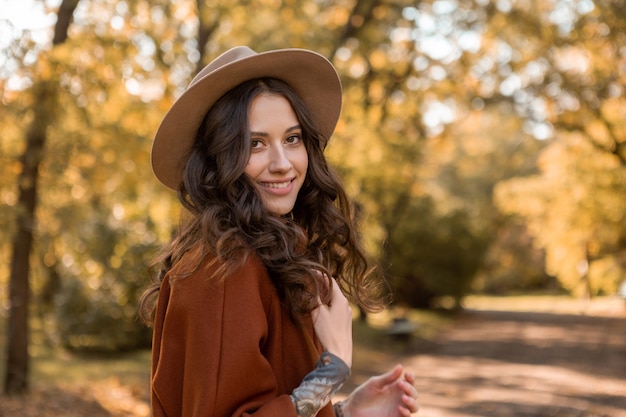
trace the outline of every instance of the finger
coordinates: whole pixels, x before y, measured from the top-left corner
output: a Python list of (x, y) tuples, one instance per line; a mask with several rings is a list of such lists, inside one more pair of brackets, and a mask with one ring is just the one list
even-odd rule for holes
[(332, 302), (342, 300), (340, 299), (345, 298), (338, 284), (335, 279), (331, 279), (331, 287), (332, 285), (331, 292), (331, 297), (330, 301)]
[(404, 417), (410, 417), (411, 413), (410, 409), (406, 408), (402, 405), (398, 405), (398, 410), (401, 416)]
[(418, 394), (417, 389), (411, 384), (404, 380), (399, 381), (399, 385), (403, 392), (407, 395), (413, 398), (417, 398)]
[(313, 323), (316, 323), (319, 317), (320, 317), (321, 311), (320, 307), (323, 305), (320, 298), (318, 296), (318, 300), (317, 305), (311, 312), (311, 316)]
[(392, 383), (400, 378), (402, 374), (403, 370), (402, 365), (396, 365), (392, 370), (380, 375), (372, 377), (373, 383), (379, 387), (383, 387)]
[(328, 306), (331, 310), (339, 312), (341, 315), (345, 314), (344, 308), (352, 318), (352, 309), (350, 304), (348, 300), (343, 293), (337, 281), (332, 278), (332, 284), (330, 301)]
[(416, 379), (414, 374), (413, 373), (413, 372), (408, 371), (406, 372), (405, 373), (405, 379), (409, 384), (414, 385)]
[(332, 290), (330, 284), (331, 279), (327, 275), (322, 272), (318, 270), (314, 270), (319, 297), (323, 300), (327, 301), (331, 296)]
[(410, 413), (414, 413), (418, 411), (419, 407), (417, 402), (415, 398), (411, 396), (405, 395), (402, 396), (402, 401), (404, 404), (404, 406)]
[(401, 416), (406, 417), (410, 417), (413, 413), (417, 413), (418, 412), (418, 408), (417, 407), (412, 411), (409, 409), (402, 407), (404, 406), (400, 406), (399, 405), (398, 410)]
[(311, 311), (311, 317), (314, 324), (316, 323), (318, 319), (320, 314), (319, 309), (319, 305), (318, 307)]

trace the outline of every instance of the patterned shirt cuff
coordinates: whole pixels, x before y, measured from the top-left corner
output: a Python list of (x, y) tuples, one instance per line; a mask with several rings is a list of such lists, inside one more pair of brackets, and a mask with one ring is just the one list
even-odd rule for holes
[(341, 401), (334, 404), (333, 407), (335, 414), (336, 417), (345, 417), (343, 407), (344, 403), (345, 402)]
[(315, 369), (305, 376), (301, 384), (292, 392), (291, 397), (299, 417), (311, 417), (316, 415), (323, 407), (329, 403), (335, 394), (348, 379), (350, 375), (350, 369), (347, 364), (338, 357), (329, 352), (323, 352), (317, 362)]

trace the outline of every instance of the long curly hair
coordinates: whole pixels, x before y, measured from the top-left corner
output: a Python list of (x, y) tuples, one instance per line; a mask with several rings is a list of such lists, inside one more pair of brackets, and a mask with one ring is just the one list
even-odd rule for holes
[[(153, 286), (144, 293), (140, 302), (140, 312), (146, 322), (151, 324), (155, 306), (154, 299), (164, 275), (189, 251), (200, 246), (204, 256), (211, 255), (218, 269), (213, 279), (223, 280), (253, 253), (264, 264), (278, 292), (294, 319), (316, 307), (318, 295), (325, 302), (328, 295), (319, 277), (336, 280), (346, 296), (362, 310), (368, 312), (380, 310), (385, 304), (385, 288), (378, 274), (374, 274), (358, 241), (352, 206), (338, 178), (329, 166), (323, 153), (328, 140), (320, 134), (306, 105), (287, 84), (277, 79), (265, 78), (247, 81), (231, 90), (215, 103), (204, 118), (187, 161), (178, 195), (186, 213), (177, 236), (164, 249), (155, 262), (159, 269)], [(252, 100), (261, 94), (281, 95), (289, 101), (299, 121), (309, 161), (306, 177), (291, 214), (285, 216), (274, 215), (265, 208), (255, 186), (244, 172), (250, 156), (248, 113)], [(199, 264), (190, 267), (190, 274)]]

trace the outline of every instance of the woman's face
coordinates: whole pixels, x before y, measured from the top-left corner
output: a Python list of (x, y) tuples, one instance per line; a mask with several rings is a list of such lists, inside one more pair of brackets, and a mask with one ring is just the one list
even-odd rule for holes
[(283, 96), (265, 93), (258, 96), (251, 102), (249, 113), (249, 123), (251, 143), (251, 153), (245, 172), (255, 183), (260, 193), (264, 205), (269, 211), (279, 215), (286, 215), (293, 209), (299, 192), (305, 179), (308, 166), (308, 155), (302, 137), (302, 130), (297, 118), (289, 102)]

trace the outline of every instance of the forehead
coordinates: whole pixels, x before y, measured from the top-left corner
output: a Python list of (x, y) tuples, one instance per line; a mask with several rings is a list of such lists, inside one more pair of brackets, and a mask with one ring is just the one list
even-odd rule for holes
[(286, 126), (291, 127), (298, 124), (298, 120), (294, 111), (289, 101), (281, 95), (268, 93), (263, 93), (254, 98), (251, 103), (248, 114), (248, 120), (251, 131), (264, 131), (267, 129), (278, 126)]

